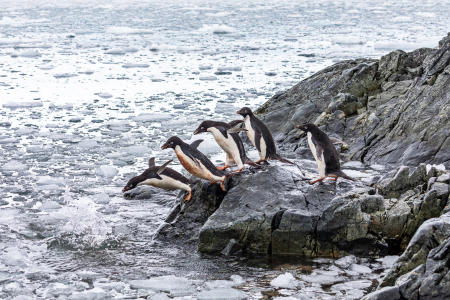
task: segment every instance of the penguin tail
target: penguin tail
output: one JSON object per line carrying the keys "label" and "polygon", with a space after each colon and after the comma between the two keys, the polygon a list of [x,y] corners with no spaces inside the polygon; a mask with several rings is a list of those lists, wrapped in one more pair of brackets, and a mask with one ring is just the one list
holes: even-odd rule
{"label": "penguin tail", "polygon": [[279,162],[288,163],[294,165],[295,165],[295,163],[289,160],[282,157],[278,154],[274,154],[272,158],[281,161]]}
{"label": "penguin tail", "polygon": [[355,181],[355,179],[345,174],[343,171],[339,170],[340,171],[333,172],[332,175],[337,175],[335,176],[341,177],[348,180]]}

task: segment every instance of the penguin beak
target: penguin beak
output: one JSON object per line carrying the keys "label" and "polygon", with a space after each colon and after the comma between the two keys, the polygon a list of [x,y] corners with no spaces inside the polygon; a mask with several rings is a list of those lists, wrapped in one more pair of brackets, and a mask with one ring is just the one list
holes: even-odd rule
{"label": "penguin beak", "polygon": [[304,131],[302,125],[296,125],[296,128],[301,130]]}
{"label": "penguin beak", "polygon": [[163,150],[168,148],[168,144],[166,143],[160,147],[162,148],[160,149],[164,149]]}
{"label": "penguin beak", "polygon": [[126,186],[122,189],[123,194],[124,193],[130,189]]}
{"label": "penguin beak", "polygon": [[200,133],[200,129],[198,128],[192,133],[195,135],[199,134]]}
{"label": "penguin beak", "polygon": [[238,114],[242,114],[242,113],[241,109],[236,112]]}

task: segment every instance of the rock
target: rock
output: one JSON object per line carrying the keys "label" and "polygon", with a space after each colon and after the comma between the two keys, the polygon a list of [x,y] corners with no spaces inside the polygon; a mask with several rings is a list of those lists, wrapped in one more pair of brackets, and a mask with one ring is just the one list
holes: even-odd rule
{"label": "rock", "polygon": [[412,270],[421,264],[425,263],[427,257],[431,250],[437,246],[450,236],[450,214],[445,214],[440,217],[431,219],[424,222],[417,230],[405,251],[400,257],[385,277],[380,285],[381,287],[393,285],[398,277]]}
{"label": "rock", "polygon": [[388,300],[386,299],[393,300],[399,300],[403,299],[400,294],[399,289],[398,287],[385,287],[383,288],[365,296],[362,300]]}
{"label": "rock", "polygon": [[[448,119],[448,109],[450,102],[450,81],[449,72],[450,34],[440,42],[438,49],[420,49],[407,53],[400,50],[389,53],[378,60],[366,59],[349,60],[337,63],[305,79],[285,92],[278,93],[257,110],[260,117],[268,126],[274,136],[282,140],[282,146],[286,149],[294,149],[303,145],[305,140],[302,136],[293,134],[296,125],[301,122],[315,122],[330,135],[340,136],[349,147],[344,153],[345,158],[369,163],[416,166],[423,162],[438,164],[442,163],[450,169],[450,123]],[[416,117],[419,110],[420,118]]]}
{"label": "rock", "polygon": [[[296,163],[302,166],[301,172],[297,167],[274,162],[260,169],[250,168],[232,177],[228,183],[228,193],[223,193],[218,186],[205,183],[196,183],[191,202],[183,204],[181,193],[165,224],[164,223],[155,235],[156,240],[193,245],[198,241],[197,247],[200,252],[228,255],[240,253],[244,254],[301,255],[310,257],[321,256],[341,257],[349,254],[370,255],[386,255],[396,253],[405,248],[416,230],[426,219],[439,216],[446,203],[442,183],[435,183],[429,191],[421,189],[404,191],[398,186],[398,182],[410,183],[411,174],[418,174],[423,167],[413,168],[400,167],[390,177],[386,176],[382,181],[387,182],[385,190],[399,194],[399,198],[384,197],[362,183],[339,180],[337,184],[325,183],[312,186],[307,183],[316,171],[313,163],[302,159]],[[353,272],[370,273],[371,270],[363,266],[355,265],[356,261],[337,261]],[[413,183],[421,187],[427,184],[427,177],[420,176],[422,183],[414,177]],[[351,270],[352,264],[356,270]]]}

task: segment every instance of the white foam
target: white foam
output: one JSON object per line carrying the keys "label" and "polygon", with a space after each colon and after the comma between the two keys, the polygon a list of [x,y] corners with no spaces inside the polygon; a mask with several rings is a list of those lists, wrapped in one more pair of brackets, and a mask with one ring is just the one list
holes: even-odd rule
{"label": "white foam", "polygon": [[276,279],[271,280],[270,285],[274,287],[280,288],[284,288],[293,289],[297,288],[299,284],[299,281],[295,279],[293,275],[291,273],[287,272],[283,274],[282,274],[275,278]]}
{"label": "white foam", "polygon": [[138,51],[138,49],[134,48],[115,48],[105,51],[105,54],[116,55],[123,55],[127,53],[134,53]]}
{"label": "white foam", "polygon": [[41,53],[39,51],[35,50],[25,50],[25,51],[14,53],[10,56],[17,57],[25,57],[30,58],[41,57]]}
{"label": "white foam", "polygon": [[96,170],[96,175],[100,176],[101,177],[105,177],[110,178],[115,176],[118,172],[118,171],[115,167],[106,165],[101,165],[103,166],[99,166]]}

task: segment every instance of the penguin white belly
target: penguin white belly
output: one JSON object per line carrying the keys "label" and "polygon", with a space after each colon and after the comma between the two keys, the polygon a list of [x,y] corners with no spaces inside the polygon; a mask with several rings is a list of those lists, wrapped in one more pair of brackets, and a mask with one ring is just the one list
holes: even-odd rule
{"label": "penguin white belly", "polygon": [[250,117],[248,116],[246,116],[244,120],[245,126],[247,131],[247,135],[252,144],[256,147],[255,138],[255,132],[251,125]]}
{"label": "penguin white belly", "polygon": [[187,171],[197,177],[212,181],[221,181],[225,180],[225,176],[220,177],[213,174],[203,165],[201,161],[200,160],[198,164],[192,160],[189,156],[185,155],[181,149],[179,145],[175,147],[175,152],[180,162]]}
{"label": "penguin white belly", "polygon": [[260,154],[260,159],[266,159],[266,153],[267,147],[264,139],[261,135],[260,142],[260,149],[259,156]]}
{"label": "penguin white belly", "polygon": [[315,146],[312,140],[312,135],[309,131],[307,134],[308,144],[313,155],[316,161],[318,168],[320,178],[321,177],[325,177],[325,169],[326,169],[324,156],[323,155],[323,151],[320,158],[317,155],[316,147]]}
{"label": "penguin white belly", "polygon": [[221,148],[230,156],[231,156],[234,161],[239,167],[243,166],[243,164],[241,160],[240,153],[238,147],[231,134],[228,134],[228,136],[226,139],[223,135],[217,128],[212,127],[207,130],[212,133],[216,141]]}
{"label": "penguin white belly", "polygon": [[189,185],[165,175],[161,175],[159,176],[163,179],[162,180],[155,178],[148,179],[142,182],[142,184],[145,184],[160,188],[167,190],[171,190],[180,189],[188,191],[192,190],[191,189]]}

